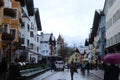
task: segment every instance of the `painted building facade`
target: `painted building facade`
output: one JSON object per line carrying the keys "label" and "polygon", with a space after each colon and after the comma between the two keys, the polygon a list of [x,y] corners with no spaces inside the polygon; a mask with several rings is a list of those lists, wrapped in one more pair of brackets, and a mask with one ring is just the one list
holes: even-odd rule
{"label": "painted building facade", "polygon": [[[35,9],[34,6],[33,0],[2,0],[4,4],[1,7],[0,5],[0,32],[1,30],[0,37],[0,45],[1,53],[0,55],[3,57],[10,56],[9,58],[11,62],[15,62],[14,61],[15,58],[19,58],[20,61],[26,61],[30,62],[34,60],[35,63],[37,63],[39,54],[40,46],[40,42],[39,40],[37,31],[40,31],[41,29],[41,25],[40,20],[39,11],[36,7]],[[9,55],[6,54],[10,53],[9,54]],[[0,4],[1,5],[1,2]]]}
{"label": "painted building facade", "polygon": [[7,57],[8,55],[9,59],[9,62],[13,61],[14,58],[13,58],[15,55],[15,53],[18,48],[19,47],[14,44],[18,44],[19,40],[19,33],[21,29],[21,6],[19,2],[15,0],[2,0],[4,5],[1,7],[0,8],[0,13],[1,11],[0,18],[0,32],[1,30],[0,36],[1,42],[0,40],[0,45],[2,57]]}

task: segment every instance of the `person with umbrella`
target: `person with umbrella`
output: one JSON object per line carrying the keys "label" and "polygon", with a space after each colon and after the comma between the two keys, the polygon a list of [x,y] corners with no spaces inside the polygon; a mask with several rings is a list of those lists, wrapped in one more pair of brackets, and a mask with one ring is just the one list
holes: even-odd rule
{"label": "person with umbrella", "polygon": [[[120,65],[120,54],[118,53],[114,54],[108,54],[104,57],[103,62],[104,60],[104,71],[105,69],[104,76],[104,80],[119,80],[120,69],[118,65],[119,63]],[[108,64],[109,64],[109,65],[108,66]]]}
{"label": "person with umbrella", "polygon": [[120,70],[118,66],[119,65],[111,64],[105,64],[104,69],[105,70],[104,75],[104,80],[119,80],[119,76]]}

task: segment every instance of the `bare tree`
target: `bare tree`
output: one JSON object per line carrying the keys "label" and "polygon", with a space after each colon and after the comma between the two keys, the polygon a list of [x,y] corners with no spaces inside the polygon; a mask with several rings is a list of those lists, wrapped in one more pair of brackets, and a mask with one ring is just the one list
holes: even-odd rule
{"label": "bare tree", "polygon": [[58,51],[59,57],[60,55],[65,62],[67,61],[67,60],[73,52],[73,49],[69,47],[66,46],[66,47],[61,46],[59,50]]}

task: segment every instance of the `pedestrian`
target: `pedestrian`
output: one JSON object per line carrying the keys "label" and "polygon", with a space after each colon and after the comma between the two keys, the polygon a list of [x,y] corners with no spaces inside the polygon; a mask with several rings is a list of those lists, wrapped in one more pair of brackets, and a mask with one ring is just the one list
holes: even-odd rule
{"label": "pedestrian", "polygon": [[71,60],[70,68],[71,80],[73,80],[73,78],[74,72],[78,73],[76,67],[75,63],[72,61]]}
{"label": "pedestrian", "polygon": [[86,67],[87,71],[87,75],[89,75],[90,64],[91,63],[87,62]]}
{"label": "pedestrian", "polygon": [[1,78],[1,68],[2,56],[0,52],[0,54],[0,80]]}
{"label": "pedestrian", "polygon": [[51,73],[53,69],[54,70],[55,70],[55,66],[54,62],[51,62]]}
{"label": "pedestrian", "polygon": [[2,75],[1,72],[2,74],[1,65],[1,61],[0,63],[0,79],[2,79]]}
{"label": "pedestrian", "polygon": [[1,68],[1,80],[6,80],[6,76],[7,68],[7,62],[5,56],[3,59],[2,57]]}
{"label": "pedestrian", "polygon": [[16,57],[14,61],[16,62],[14,63],[18,63],[19,61],[20,60]]}
{"label": "pedestrian", "polygon": [[85,75],[86,64],[83,60],[83,62],[81,66],[81,70],[83,75]]}
{"label": "pedestrian", "polygon": [[104,67],[104,72],[105,70],[104,76],[104,80],[119,80],[119,75],[120,71],[119,67],[114,64],[108,64],[110,65],[105,64]]}
{"label": "pedestrian", "polygon": [[10,69],[9,74],[10,72],[9,76],[10,75],[8,80],[17,80],[18,77],[20,77],[20,72],[19,74],[20,69],[19,68],[19,64],[14,63],[16,64],[12,63],[11,62],[10,67],[9,71]]}

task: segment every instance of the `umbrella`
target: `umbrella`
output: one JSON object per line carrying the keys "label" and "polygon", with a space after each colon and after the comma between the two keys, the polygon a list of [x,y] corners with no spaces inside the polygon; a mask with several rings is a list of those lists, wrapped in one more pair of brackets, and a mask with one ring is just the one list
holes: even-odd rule
{"label": "umbrella", "polygon": [[106,63],[119,64],[120,64],[120,53],[117,53],[113,54],[107,54],[103,59],[104,62]]}

